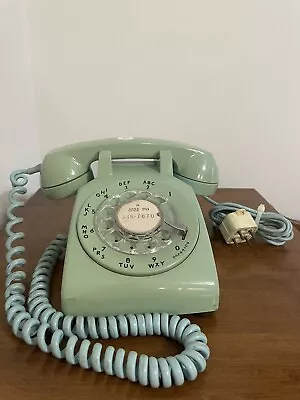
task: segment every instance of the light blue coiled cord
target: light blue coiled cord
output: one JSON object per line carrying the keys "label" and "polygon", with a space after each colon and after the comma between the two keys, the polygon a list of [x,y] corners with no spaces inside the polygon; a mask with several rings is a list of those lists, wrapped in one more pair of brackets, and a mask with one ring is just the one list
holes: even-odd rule
{"label": "light blue coiled cord", "polygon": [[[279,213],[271,212],[263,212],[261,216],[259,214],[258,228],[257,233],[268,243],[272,245],[279,246],[284,245],[288,241],[292,240],[294,236],[293,227],[292,223],[285,217]],[[214,206],[210,211],[209,216],[217,228],[222,222],[226,216],[226,215],[239,209],[244,209],[250,213],[254,220],[258,217],[259,211],[237,203],[229,202],[225,202],[219,203],[206,196],[202,197]]]}
{"label": "light blue coiled cord", "polygon": [[[14,241],[24,239],[24,232],[13,232],[14,226],[23,222],[23,218],[17,217],[14,213],[15,209],[24,205],[23,201],[17,200],[17,196],[26,194],[27,175],[31,175],[40,171],[40,164],[32,168],[13,172],[10,177],[12,188],[9,194],[9,207],[7,212],[8,220],[6,227],[8,238],[6,242],[6,258],[7,262],[6,275],[5,308],[8,323],[11,325],[13,333],[30,345],[38,346],[43,352],[52,353],[57,359],[64,359],[71,364],[79,364],[82,368],[113,375],[156,388],[162,386],[166,388],[175,385],[182,385],[185,380],[194,380],[200,372],[205,370],[210,353],[206,337],[198,325],[192,323],[186,318],[182,319],[178,316],[165,313],[119,315],[107,317],[89,317],[65,315],[53,307],[49,300],[49,289],[52,272],[59,259],[63,255],[68,237],[59,234],[48,246],[38,262],[33,273],[26,308],[25,287],[23,281],[26,275],[23,269],[26,262],[25,258],[19,256],[26,250],[23,246],[13,246]],[[104,350],[101,343],[92,344],[88,338],[95,339],[100,338],[104,339],[130,335],[134,336],[157,335],[162,335],[176,340],[184,346],[184,350],[180,354],[163,358],[157,358],[149,356],[143,354],[139,356],[135,351],[130,351],[125,359],[125,350],[121,348],[117,350],[110,345]],[[76,354],[75,347],[78,341],[82,342]]]}

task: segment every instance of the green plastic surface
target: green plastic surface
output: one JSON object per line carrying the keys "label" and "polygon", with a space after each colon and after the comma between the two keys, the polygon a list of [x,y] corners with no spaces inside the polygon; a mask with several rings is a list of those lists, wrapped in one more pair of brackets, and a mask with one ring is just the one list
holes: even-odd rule
{"label": "green plastic surface", "polygon": [[214,193],[217,187],[218,181],[218,171],[214,158],[211,153],[185,144],[163,140],[136,138],[117,138],[80,143],[60,148],[48,153],[43,160],[41,171],[41,186],[48,197],[57,198],[62,198],[74,194],[82,185],[92,179],[90,168],[91,163],[98,159],[100,151],[111,151],[111,159],[138,158],[160,158],[160,151],[170,151],[173,163],[174,175],[191,185],[197,194],[202,194],[209,195]]}
{"label": "green plastic surface", "polygon": [[[98,154],[86,161],[86,166],[99,157],[98,177],[88,182],[85,173],[78,176],[69,172],[69,176],[77,176],[76,180],[68,180],[66,184],[58,183],[67,174],[69,166],[68,161],[60,161],[60,176],[56,175],[57,169],[57,156],[63,160],[65,153],[61,149],[53,159],[46,156],[47,163],[41,168],[46,177],[42,178],[44,182],[56,182],[59,186],[48,187],[46,191],[59,190],[59,196],[50,193],[51,197],[61,197],[69,195],[78,183],[78,190],[70,226],[64,268],[61,293],[62,307],[64,312],[71,315],[109,315],[152,312],[164,312],[181,314],[214,311],[219,307],[219,283],[211,245],[203,216],[192,185],[187,184],[188,180],[179,179],[172,169],[185,163],[179,148],[175,146],[153,151],[153,145],[149,144],[152,150],[143,150],[142,154],[121,152],[123,157],[157,157],[161,161],[153,165],[138,164],[134,162],[123,165],[111,163],[112,158],[120,157],[120,153],[114,153],[115,141],[110,150],[97,141]],[[113,237],[105,236],[106,225],[101,212],[104,205],[119,204],[126,203],[126,195],[131,192],[138,193],[137,200],[142,190],[148,200],[159,205],[159,199],[164,199],[163,208],[164,219],[171,223],[171,240],[166,244],[160,246],[160,231],[165,230],[164,225],[148,239],[132,242],[130,237],[126,237],[118,249]],[[193,165],[191,150],[184,148],[188,164]],[[51,175],[51,161],[55,160],[54,177],[50,179]],[[77,145],[74,158],[78,160],[81,146]],[[135,242],[138,247],[135,254],[130,254],[130,247],[135,248]],[[176,154],[180,154],[175,167],[174,156],[174,147]],[[175,227],[187,227],[186,235],[182,235],[182,230]],[[68,147],[67,158],[72,159],[70,150],[75,147]],[[156,239],[156,245],[152,246],[152,236]],[[86,150],[91,157],[91,145]],[[202,171],[199,162],[197,171]],[[148,146],[137,145],[142,149]],[[216,168],[213,162],[211,170]]]}

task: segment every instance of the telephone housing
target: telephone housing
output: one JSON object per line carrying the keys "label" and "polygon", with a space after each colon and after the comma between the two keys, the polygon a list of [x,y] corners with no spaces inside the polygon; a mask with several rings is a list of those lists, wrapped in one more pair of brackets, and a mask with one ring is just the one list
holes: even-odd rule
{"label": "telephone housing", "polygon": [[[215,311],[219,305],[219,283],[210,240],[201,209],[196,195],[212,195],[218,186],[218,172],[214,158],[210,153],[184,144],[170,141],[138,138],[117,138],[80,143],[60,148],[46,154],[41,167],[41,187],[46,196],[57,199],[77,194],[70,225],[64,265],[61,294],[62,309],[66,315],[100,316],[160,312],[179,314]],[[98,175],[94,176],[91,164],[98,159]]]}

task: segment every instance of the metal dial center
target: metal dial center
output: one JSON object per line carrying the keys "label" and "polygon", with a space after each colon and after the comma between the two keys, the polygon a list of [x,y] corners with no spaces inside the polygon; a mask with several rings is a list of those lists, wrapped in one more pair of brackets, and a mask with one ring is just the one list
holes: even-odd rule
{"label": "metal dial center", "polygon": [[162,217],[158,206],[150,201],[142,199],[136,199],[123,204],[116,212],[116,222],[121,229],[129,233],[139,235],[143,235],[148,234],[155,231],[161,224]]}

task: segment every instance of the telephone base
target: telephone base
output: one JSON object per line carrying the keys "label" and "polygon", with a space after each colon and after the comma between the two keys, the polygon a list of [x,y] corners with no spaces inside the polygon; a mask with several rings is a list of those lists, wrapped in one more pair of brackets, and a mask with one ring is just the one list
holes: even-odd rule
{"label": "telephone base", "polygon": [[89,263],[89,257],[83,250],[75,253],[67,253],[68,261],[65,265],[61,297],[63,312],[69,315],[102,316],[144,313],[165,312],[172,314],[183,314],[200,313],[216,311],[219,306],[219,281],[206,227],[202,225],[196,246],[185,262],[164,273],[148,276],[131,276],[115,273],[95,263],[90,264],[87,272],[83,266]]}
{"label": "telephone base", "polygon": [[[65,260],[61,294],[62,308],[67,315],[97,316],[163,312],[171,314],[189,314],[215,311],[219,305],[219,286],[217,273],[210,241],[202,212],[192,187],[178,180],[168,173],[159,173],[146,166],[138,168],[127,167],[125,173],[122,168],[114,168],[114,179],[109,178],[95,179],[83,187],[78,192],[71,222]],[[119,242],[118,236],[106,241],[102,238],[103,232],[110,231],[111,225],[103,226],[106,217],[102,215],[102,204],[108,204],[108,209],[116,212],[112,202],[116,201],[114,195],[122,196],[117,201],[128,195],[126,191],[120,191],[120,185],[130,182],[131,189],[138,189],[145,186],[144,181],[151,183],[153,189],[147,192],[147,199],[153,201],[158,198],[171,205],[163,209],[162,214],[167,218],[169,210],[176,210],[176,216],[181,216],[188,229],[184,238],[178,233],[173,234],[171,244],[152,252],[148,242],[137,242],[137,246],[144,246],[139,255],[130,255],[127,248],[114,250],[115,242]],[[138,199],[136,207],[142,209]]]}

